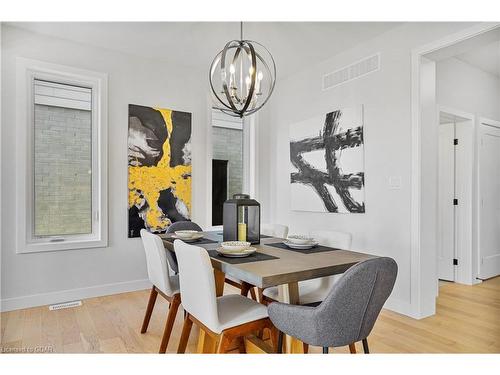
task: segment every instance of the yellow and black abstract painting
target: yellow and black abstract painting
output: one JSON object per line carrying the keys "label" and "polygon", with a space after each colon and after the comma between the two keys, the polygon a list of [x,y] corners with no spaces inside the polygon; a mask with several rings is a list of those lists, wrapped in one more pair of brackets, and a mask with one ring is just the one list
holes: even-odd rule
{"label": "yellow and black abstract painting", "polygon": [[173,222],[189,220],[191,211],[191,113],[129,104],[128,150],[128,210],[129,214],[128,227],[128,237],[140,237],[140,230],[144,228],[153,233],[164,233]]}

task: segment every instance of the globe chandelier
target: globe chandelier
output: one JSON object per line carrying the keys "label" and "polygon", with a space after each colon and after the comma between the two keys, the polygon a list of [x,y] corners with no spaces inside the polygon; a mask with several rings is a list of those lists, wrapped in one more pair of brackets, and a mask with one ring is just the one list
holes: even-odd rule
{"label": "globe chandelier", "polygon": [[242,117],[253,114],[263,107],[270,97],[274,89],[276,77],[276,69],[275,62],[270,52],[261,44],[257,42],[243,39],[243,22],[240,22],[240,40],[230,40],[215,57],[210,67],[209,81],[213,97],[214,108],[234,117]]}

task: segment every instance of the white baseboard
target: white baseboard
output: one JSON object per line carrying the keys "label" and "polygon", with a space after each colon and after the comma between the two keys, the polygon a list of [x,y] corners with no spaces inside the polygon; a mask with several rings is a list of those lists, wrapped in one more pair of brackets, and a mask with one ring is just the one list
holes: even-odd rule
{"label": "white baseboard", "polygon": [[58,291],[54,292],[10,298],[0,300],[0,310],[1,312],[46,305],[59,303],[76,300],[102,296],[147,289],[151,287],[151,283],[146,279],[141,280],[135,280],[123,282],[107,284],[82,288]]}
{"label": "white baseboard", "polygon": [[390,297],[387,301],[384,306],[384,309],[390,310],[400,314],[415,318],[416,318],[413,313],[411,306],[408,302],[398,299]]}

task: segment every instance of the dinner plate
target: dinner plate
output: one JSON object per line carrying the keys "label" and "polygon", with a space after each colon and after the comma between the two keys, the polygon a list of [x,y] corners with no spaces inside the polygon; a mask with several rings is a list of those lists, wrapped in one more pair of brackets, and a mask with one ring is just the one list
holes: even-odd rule
{"label": "dinner plate", "polygon": [[233,251],[224,250],[226,249],[220,247],[215,250],[222,256],[238,258],[242,257],[246,257],[256,252],[257,248],[251,247],[243,250]]}
{"label": "dinner plate", "polygon": [[174,234],[171,235],[171,238],[178,239],[183,241],[187,243],[190,243],[195,242],[203,238],[204,236],[204,234],[202,233],[201,233],[193,235],[190,239],[182,238]]}
{"label": "dinner plate", "polygon": [[297,244],[287,241],[283,241],[284,244],[288,247],[295,249],[303,250],[310,249],[318,245],[318,242],[315,241],[308,244]]}

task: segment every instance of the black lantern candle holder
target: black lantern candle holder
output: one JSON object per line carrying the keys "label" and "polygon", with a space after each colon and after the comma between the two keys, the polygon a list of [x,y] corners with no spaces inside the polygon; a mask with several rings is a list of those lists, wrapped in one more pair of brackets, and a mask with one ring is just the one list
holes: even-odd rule
{"label": "black lantern candle holder", "polygon": [[252,244],[260,244],[260,205],[255,199],[250,199],[249,195],[243,194],[235,194],[232,199],[229,199],[224,202],[223,209],[223,241],[246,241]]}

